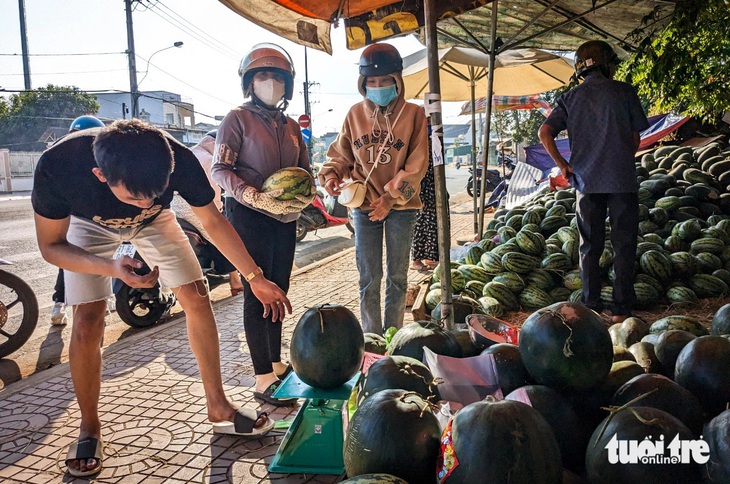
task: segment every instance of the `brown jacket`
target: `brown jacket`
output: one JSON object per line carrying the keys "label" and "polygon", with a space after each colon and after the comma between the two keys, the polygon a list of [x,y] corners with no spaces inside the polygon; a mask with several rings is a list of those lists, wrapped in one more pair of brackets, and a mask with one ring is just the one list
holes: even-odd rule
{"label": "brown jacket", "polygon": [[[326,160],[318,174],[321,185],[334,174],[341,179],[365,180],[383,143],[384,146],[380,160],[368,180],[366,201],[360,208],[366,211],[372,210],[371,203],[387,192],[396,199],[392,208],[396,210],[419,209],[423,206],[419,195],[421,181],[428,167],[428,139],[426,117],[420,106],[404,101],[402,79],[399,72],[395,77],[399,97],[383,109],[367,99],[355,104],[349,111],[339,135],[329,148]],[[365,97],[364,78],[359,78],[359,90]]]}

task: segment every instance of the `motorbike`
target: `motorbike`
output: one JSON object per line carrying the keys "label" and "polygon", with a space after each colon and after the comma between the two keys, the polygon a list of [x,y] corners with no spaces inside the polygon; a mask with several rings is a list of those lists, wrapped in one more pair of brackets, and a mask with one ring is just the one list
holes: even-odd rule
{"label": "motorbike", "polygon": [[[21,347],[31,336],[37,325],[39,314],[39,309],[37,299],[30,286],[15,274],[0,269],[0,358],[7,356]],[[0,258],[0,266],[10,265],[13,263]]]}
{"label": "motorbike", "polygon": [[329,195],[318,190],[318,192],[311,204],[305,207],[297,221],[296,230],[296,242],[302,241],[306,236],[308,232],[317,230],[323,228],[345,225],[351,233],[355,233],[349,215],[349,210],[344,206],[338,203],[336,198]]}
{"label": "motorbike", "polygon": [[[132,288],[119,279],[113,279],[113,291],[115,295],[115,308],[120,318],[128,325],[137,328],[142,328],[151,326],[167,317],[176,301],[174,294],[162,293],[159,283],[150,288]],[[209,290],[229,282],[229,274],[218,274],[214,268],[215,258],[213,254],[217,252],[212,243],[204,238],[193,225],[182,219],[177,219],[195,252],[204,274]],[[132,244],[126,242],[122,245],[128,245],[128,253],[144,263],[142,268],[135,270],[138,274],[143,275],[149,273],[151,269],[133,248]]]}
{"label": "motorbike", "polygon": [[[502,168],[493,168],[487,169],[486,182],[486,193],[492,192],[504,181],[509,179],[516,165],[514,161],[508,157],[500,158]],[[466,190],[469,196],[474,197],[474,173],[473,168],[469,167],[470,174],[466,186]],[[480,197],[482,171],[482,167],[477,164],[476,183],[477,181],[476,192],[476,196]],[[504,170],[505,176],[501,175]]]}

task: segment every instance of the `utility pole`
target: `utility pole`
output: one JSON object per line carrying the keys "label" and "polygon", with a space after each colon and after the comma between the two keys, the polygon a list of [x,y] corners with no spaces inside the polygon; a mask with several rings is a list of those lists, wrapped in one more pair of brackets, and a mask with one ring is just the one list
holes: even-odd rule
{"label": "utility pole", "polygon": [[26,25],[25,6],[25,0],[19,0],[20,33],[21,37],[22,60],[24,73],[24,84],[25,90],[32,90],[29,56]]}
{"label": "utility pole", "polygon": [[133,34],[132,3],[135,0],[125,0],[126,22],[127,26],[128,48],[126,52],[128,56],[130,83],[130,88],[132,113],[131,118],[139,118],[139,95],[137,79],[136,64],[136,57]]}

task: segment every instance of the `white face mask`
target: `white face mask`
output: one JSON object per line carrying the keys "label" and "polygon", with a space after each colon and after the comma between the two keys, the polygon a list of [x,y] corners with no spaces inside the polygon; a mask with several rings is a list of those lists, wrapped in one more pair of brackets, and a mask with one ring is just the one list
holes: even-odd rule
{"label": "white face mask", "polygon": [[253,91],[257,98],[267,105],[270,106],[275,106],[283,99],[285,92],[285,83],[274,79],[268,79],[264,81],[258,81],[254,80],[253,85]]}

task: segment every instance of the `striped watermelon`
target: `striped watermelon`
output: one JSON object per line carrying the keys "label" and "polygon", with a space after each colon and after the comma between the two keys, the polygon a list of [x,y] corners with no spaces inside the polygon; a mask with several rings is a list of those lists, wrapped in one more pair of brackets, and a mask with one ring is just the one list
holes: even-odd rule
{"label": "striped watermelon", "polygon": [[508,252],[502,256],[501,263],[505,270],[522,274],[527,273],[538,267],[540,263],[538,259],[529,255],[524,254],[520,252]]}
{"label": "striped watermelon", "polygon": [[540,222],[540,227],[543,234],[547,234],[549,235],[556,232],[560,228],[568,225],[568,222],[564,216],[547,216]]}
{"label": "striped watermelon", "polygon": [[510,240],[506,243],[501,244],[492,249],[490,252],[497,255],[501,258],[505,254],[509,252],[519,252],[520,250],[515,241]]}
{"label": "striped watermelon", "polygon": [[723,266],[722,260],[717,256],[713,254],[706,252],[701,252],[695,256],[697,272],[706,273],[710,274],[716,270],[721,269]]}
{"label": "striped watermelon", "polygon": [[516,243],[525,254],[536,256],[541,255],[545,247],[545,240],[542,234],[528,231],[526,230],[521,230],[516,234],[515,239]]}
{"label": "striped watermelon", "polygon": [[425,298],[425,302],[427,310],[431,311],[435,308],[437,304],[441,302],[441,289],[439,288],[437,289],[433,289],[428,292]]}
{"label": "striped watermelon", "polygon": [[491,277],[490,274],[484,269],[476,265],[465,264],[460,266],[457,270],[463,275],[466,281],[477,281],[485,283],[490,281]]}
{"label": "striped watermelon", "polygon": [[481,257],[479,265],[484,269],[487,274],[494,275],[498,274],[504,270],[501,261],[502,257],[492,252],[485,252]]}
{"label": "striped watermelon", "polygon": [[562,252],[567,256],[568,256],[572,265],[575,266],[579,264],[580,253],[579,252],[579,242],[576,240],[568,240],[563,244],[562,248]]}
{"label": "striped watermelon", "polygon": [[469,248],[464,256],[464,263],[466,264],[475,265],[479,263],[481,257],[485,251],[483,248],[478,245],[474,245]]}
{"label": "striped watermelon", "polygon": [[654,278],[645,274],[639,273],[635,275],[635,282],[643,282],[652,285],[659,293],[663,292],[664,286],[658,281]]}
{"label": "striped watermelon", "polygon": [[498,229],[498,234],[500,243],[503,244],[515,237],[516,233],[517,233],[516,229],[510,226],[504,226]]}
{"label": "striped watermelon", "polygon": [[720,255],[724,251],[725,245],[723,241],[717,238],[707,237],[703,237],[705,238],[700,238],[693,241],[690,246],[690,251],[695,254],[702,252],[713,253],[711,254]]}
{"label": "striped watermelon", "polygon": [[458,293],[464,290],[466,283],[466,279],[463,274],[456,269],[451,269],[451,285],[453,293]]}
{"label": "striped watermelon", "polygon": [[260,192],[268,192],[281,189],[283,193],[274,198],[280,200],[293,200],[298,195],[310,196],[314,182],[313,177],[307,170],[297,167],[289,167],[278,170],[266,179],[262,185]]}
{"label": "striped watermelon", "polygon": [[650,250],[641,255],[640,260],[640,266],[642,271],[657,280],[664,285],[668,284],[672,277],[672,263],[669,257],[663,252],[655,250]]}
{"label": "striped watermelon", "polygon": [[551,243],[547,243],[545,249],[545,255],[547,256],[553,254],[560,253],[564,253],[562,247]]}
{"label": "striped watermelon", "polygon": [[534,210],[529,210],[523,215],[522,220],[522,227],[529,224],[534,224],[539,225],[542,219],[541,215],[538,211],[533,209]]}
{"label": "striped watermelon", "polygon": [[512,272],[502,272],[493,277],[493,281],[502,283],[506,286],[513,292],[517,294],[525,288],[526,284],[520,275],[516,273]]}
{"label": "striped watermelon", "polygon": [[582,289],[580,289],[572,292],[569,298],[568,297],[568,302],[580,303],[582,300]]}
{"label": "striped watermelon", "polygon": [[482,296],[485,283],[480,281],[472,280],[471,281],[467,281],[465,288],[471,291],[476,293],[478,297],[477,298]]}
{"label": "striped watermelon", "polygon": [[579,236],[578,231],[572,227],[567,226],[565,227],[561,227],[556,233],[557,238],[563,243],[570,241],[579,241]]}
{"label": "striped watermelon", "polygon": [[672,253],[685,250],[687,248],[687,244],[677,235],[671,235],[665,239],[664,244],[665,249]]}
{"label": "striped watermelon", "polygon": [[556,287],[549,291],[549,295],[552,300],[556,302],[568,301],[573,291],[565,287]]}
{"label": "striped watermelon", "polygon": [[552,299],[548,293],[537,286],[529,285],[519,294],[519,303],[524,309],[533,310],[541,309],[553,303]]}
{"label": "striped watermelon", "polygon": [[565,254],[561,252],[561,253],[549,255],[543,259],[541,263],[541,267],[546,270],[561,272],[565,272],[569,271],[573,269],[574,265],[570,257]]}
{"label": "striped watermelon", "polygon": [[723,296],[729,293],[728,286],[720,279],[709,274],[696,274],[689,279],[689,286],[696,294],[700,298],[711,298]]}
{"label": "striped watermelon", "polygon": [[672,253],[669,255],[672,265],[672,271],[675,276],[680,278],[692,276],[697,271],[697,258],[688,252],[680,251]]}
{"label": "striped watermelon", "polygon": [[582,281],[581,277],[580,270],[573,270],[566,273],[563,277],[563,283],[566,288],[572,291],[578,290],[582,288]]}
{"label": "striped watermelon", "polygon": [[686,306],[698,304],[698,298],[695,292],[686,286],[671,286],[666,292],[666,296],[673,305],[680,306]]}
{"label": "striped watermelon", "polygon": [[637,306],[645,308],[650,307],[656,304],[660,298],[662,293],[658,292],[653,286],[647,283],[640,282],[636,282],[633,284],[636,297]]}
{"label": "striped watermelon", "polygon": [[551,289],[555,285],[554,280],[550,273],[542,269],[536,269],[526,274],[523,278],[528,285],[533,285],[547,291]]}
{"label": "striped watermelon", "polygon": [[519,309],[517,297],[511,292],[507,286],[499,282],[491,281],[485,285],[483,295],[495,298],[506,310],[515,310]]}
{"label": "striped watermelon", "polygon": [[487,234],[491,231],[486,231],[484,238],[477,243],[477,246],[485,252],[490,250],[494,248],[497,244],[491,238],[498,234],[494,233],[494,235]]}
{"label": "striped watermelon", "polygon": [[504,313],[504,308],[500,302],[495,298],[489,296],[485,296],[478,299],[478,301],[486,314],[497,318],[501,317]]}

